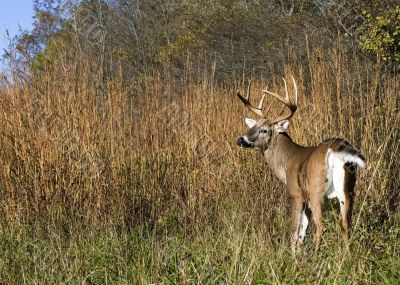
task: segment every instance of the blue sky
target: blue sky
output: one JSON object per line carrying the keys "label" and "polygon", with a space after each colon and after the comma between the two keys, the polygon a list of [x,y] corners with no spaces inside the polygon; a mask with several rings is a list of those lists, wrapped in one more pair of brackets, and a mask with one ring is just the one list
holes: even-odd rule
{"label": "blue sky", "polygon": [[19,24],[23,30],[30,30],[32,26],[33,18],[33,0],[6,0],[0,2],[0,55],[3,54],[3,49],[7,47],[6,29],[8,29],[11,37],[15,36],[19,30]]}

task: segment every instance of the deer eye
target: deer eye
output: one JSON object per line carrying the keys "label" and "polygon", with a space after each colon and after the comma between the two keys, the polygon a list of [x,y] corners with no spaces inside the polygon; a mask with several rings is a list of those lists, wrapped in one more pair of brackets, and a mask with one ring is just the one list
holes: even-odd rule
{"label": "deer eye", "polygon": [[269,131],[265,130],[260,130],[259,133],[261,134],[265,134]]}

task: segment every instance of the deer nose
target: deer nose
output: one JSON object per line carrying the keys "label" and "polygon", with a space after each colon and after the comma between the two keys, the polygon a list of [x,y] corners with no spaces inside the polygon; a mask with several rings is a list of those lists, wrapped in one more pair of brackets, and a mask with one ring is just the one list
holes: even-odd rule
{"label": "deer nose", "polygon": [[251,147],[251,143],[243,137],[239,137],[239,139],[237,141],[237,145],[239,145],[241,147],[246,148]]}

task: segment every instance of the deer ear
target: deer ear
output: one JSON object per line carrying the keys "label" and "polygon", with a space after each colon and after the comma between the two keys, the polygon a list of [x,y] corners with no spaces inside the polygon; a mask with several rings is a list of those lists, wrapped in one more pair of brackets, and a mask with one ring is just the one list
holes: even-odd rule
{"label": "deer ear", "polygon": [[253,119],[249,118],[245,118],[245,122],[248,127],[251,128],[256,124],[256,121]]}
{"label": "deer ear", "polygon": [[280,121],[275,124],[274,123],[274,128],[276,132],[285,132],[289,125],[289,121],[287,120],[282,120]]}

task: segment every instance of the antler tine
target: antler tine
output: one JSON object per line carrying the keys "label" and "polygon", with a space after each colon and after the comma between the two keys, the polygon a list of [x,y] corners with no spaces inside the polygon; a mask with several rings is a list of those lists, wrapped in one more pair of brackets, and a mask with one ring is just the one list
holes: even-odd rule
{"label": "antler tine", "polygon": [[290,101],[287,86],[286,80],[283,78],[282,78],[284,82],[285,88],[285,96],[284,98],[280,96],[276,93],[268,90],[266,89],[262,91],[265,93],[267,93],[271,95],[283,103],[287,106],[291,104]]}
{"label": "antler tine", "polygon": [[290,109],[291,113],[287,116],[280,117],[276,120],[273,122],[275,123],[282,120],[286,119],[287,120],[291,118],[293,116],[297,109],[297,86],[294,77],[291,75],[293,81],[295,92],[295,102],[293,105],[290,101],[290,100],[288,92],[286,80],[282,78],[284,83],[285,89],[285,97],[281,97],[276,93],[268,90],[266,89],[262,91],[265,93],[267,93],[271,95],[283,103]]}
{"label": "antler tine", "polygon": [[295,93],[295,103],[294,103],[297,107],[298,92],[297,85],[295,80],[292,74],[291,77],[293,82]]}
{"label": "antler tine", "polygon": [[287,83],[285,79],[285,78],[282,77],[283,83],[284,81],[285,91],[285,102],[290,104],[290,100],[287,87]]}
{"label": "antler tine", "polygon": [[264,117],[264,115],[262,111],[263,102],[265,97],[265,93],[263,96],[257,108],[252,106],[249,100],[250,96],[251,79],[247,88],[247,93],[245,97],[243,97],[240,93],[240,89],[237,93],[237,95],[242,102],[244,103],[247,108],[257,115],[262,118]]}
{"label": "antler tine", "polygon": [[250,79],[247,87],[246,99],[249,101],[250,99],[250,95],[251,87],[252,79]]}
{"label": "antler tine", "polygon": [[263,94],[261,100],[260,101],[257,109],[262,110],[264,101],[266,94]]}

